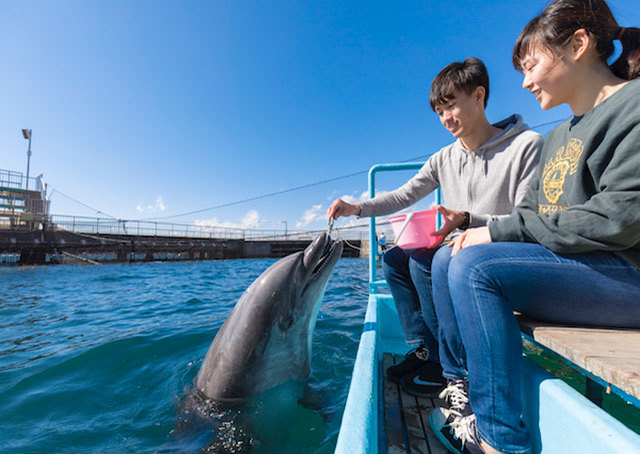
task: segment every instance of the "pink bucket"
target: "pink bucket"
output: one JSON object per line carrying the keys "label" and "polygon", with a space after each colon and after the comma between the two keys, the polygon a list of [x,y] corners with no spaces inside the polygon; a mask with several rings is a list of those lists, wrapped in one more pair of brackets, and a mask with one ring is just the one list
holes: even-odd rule
{"label": "pink bucket", "polygon": [[436,230],[437,209],[433,209],[427,210],[393,216],[389,218],[393,229],[396,244],[403,249],[428,248],[434,247],[438,245],[443,237],[439,236],[433,236],[430,234]]}

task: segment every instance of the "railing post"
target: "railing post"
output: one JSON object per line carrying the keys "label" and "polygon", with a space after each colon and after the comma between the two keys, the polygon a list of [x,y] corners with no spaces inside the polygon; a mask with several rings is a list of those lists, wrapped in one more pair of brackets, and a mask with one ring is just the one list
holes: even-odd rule
{"label": "railing post", "polygon": [[[375,196],[375,174],[380,171],[403,170],[413,170],[420,169],[425,163],[401,163],[399,164],[382,164],[373,166],[369,171],[369,196],[373,199]],[[369,254],[369,274],[370,282],[375,282],[376,278],[376,263],[378,247],[377,244],[375,217],[370,217]]]}
{"label": "railing post", "polygon": [[[375,282],[377,276],[376,273],[376,262],[377,258],[374,252],[374,246],[377,253],[377,245],[376,232],[375,217],[370,217],[369,260],[369,282],[371,283]],[[377,171],[377,166],[373,166],[369,172],[369,195],[372,200],[375,196],[375,174]]]}

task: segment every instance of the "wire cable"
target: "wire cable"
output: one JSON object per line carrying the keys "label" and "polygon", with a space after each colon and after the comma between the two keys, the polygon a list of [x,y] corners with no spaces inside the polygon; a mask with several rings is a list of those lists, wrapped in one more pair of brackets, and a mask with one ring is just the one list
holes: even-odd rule
{"label": "wire cable", "polygon": [[262,199],[311,187],[330,182],[348,178],[359,175],[366,174],[368,170],[364,171],[361,171],[317,182],[299,186],[253,197],[201,209],[175,215],[171,215],[136,219],[139,220],[153,220],[166,219],[186,216],[212,210],[231,206],[239,204]]}
{"label": "wire cable", "polygon": [[77,200],[72,197],[65,194],[59,190],[53,187],[53,191],[49,194],[49,197],[53,196],[53,194],[57,192],[57,193],[70,200],[81,205],[94,211],[97,213],[102,214],[113,219],[117,219],[116,217],[95,208],[78,200]]}
{"label": "wire cable", "polygon": [[[134,219],[140,221],[151,221],[163,219],[169,219],[188,216],[214,210],[263,199],[320,185],[365,174],[367,174],[369,170],[364,170],[332,178],[290,188],[261,195],[225,203],[174,215],[169,215]],[[114,219],[119,219],[69,196],[54,188],[50,196],[56,192],[69,199],[100,214],[107,216]],[[402,163],[426,159],[436,153],[434,152],[399,161]],[[566,118],[535,125],[529,129],[533,130],[565,121]]]}

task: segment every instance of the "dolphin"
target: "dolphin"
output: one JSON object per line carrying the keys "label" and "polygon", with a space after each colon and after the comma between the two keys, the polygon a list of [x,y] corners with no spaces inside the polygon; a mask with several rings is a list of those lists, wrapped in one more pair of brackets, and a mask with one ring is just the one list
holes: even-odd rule
{"label": "dolphin", "polygon": [[213,340],[195,380],[195,387],[207,397],[216,401],[226,401],[244,398],[276,386],[289,380],[307,378],[310,373],[312,337],[321,301],[331,273],[342,254],[343,244],[339,241],[333,241],[327,233],[322,233],[304,250],[285,257],[273,264],[256,279],[243,294]]}

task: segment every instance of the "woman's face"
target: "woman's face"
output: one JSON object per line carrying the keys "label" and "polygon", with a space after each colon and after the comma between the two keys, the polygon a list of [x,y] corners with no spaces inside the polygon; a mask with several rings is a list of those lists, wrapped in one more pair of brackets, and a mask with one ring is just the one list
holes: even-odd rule
{"label": "woman's face", "polygon": [[568,103],[572,93],[571,71],[567,62],[571,61],[568,54],[561,49],[553,50],[537,44],[523,59],[521,64],[524,77],[522,86],[536,96],[542,109],[546,110],[564,103]]}

